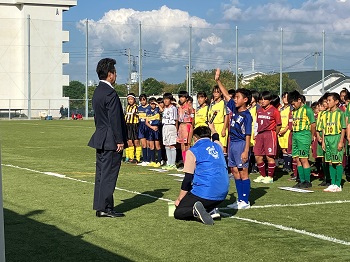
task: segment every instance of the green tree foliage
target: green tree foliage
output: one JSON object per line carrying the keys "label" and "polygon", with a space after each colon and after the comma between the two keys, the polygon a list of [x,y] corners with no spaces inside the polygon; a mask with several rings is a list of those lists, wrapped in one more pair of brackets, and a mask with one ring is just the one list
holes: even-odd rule
{"label": "green tree foliage", "polygon": [[85,100],[84,102],[85,96],[85,85],[79,81],[78,81],[72,80],[74,81],[70,81],[69,86],[64,86],[63,89],[63,93],[64,97],[69,97],[70,101],[70,107],[71,111],[84,113],[82,112],[85,108]]}
{"label": "green tree foliage", "polygon": [[[280,75],[278,74],[274,74],[272,75],[266,75],[258,77],[252,80],[249,84],[245,85],[245,88],[258,90],[259,91],[266,91],[264,90],[270,91],[274,93],[279,94],[280,86]],[[301,91],[300,87],[298,85],[295,80],[290,79],[288,74],[282,74],[282,92],[287,92],[295,90]]]}
{"label": "green tree foliage", "polygon": [[[200,91],[205,91],[209,97],[210,93],[211,94],[213,88],[216,84],[214,78],[216,71],[216,69],[211,69],[213,70],[197,71],[192,74],[193,80],[193,89],[194,93],[196,93]],[[222,70],[220,75],[220,79],[221,81],[227,89],[235,89],[235,75],[231,72],[228,70]],[[241,85],[242,75],[239,75],[238,81],[239,85],[240,87]]]}
{"label": "green tree foliage", "polygon": [[144,93],[148,96],[156,95],[160,95],[162,93],[164,86],[161,82],[158,81],[154,78],[147,78],[147,79],[143,81],[143,86],[142,84],[143,89],[143,93]]}

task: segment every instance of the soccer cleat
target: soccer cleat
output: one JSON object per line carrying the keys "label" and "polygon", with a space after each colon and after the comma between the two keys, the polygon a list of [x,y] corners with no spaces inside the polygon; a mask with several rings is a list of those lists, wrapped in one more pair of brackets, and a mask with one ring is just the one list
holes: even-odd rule
{"label": "soccer cleat", "polygon": [[160,167],[161,165],[159,162],[155,163],[155,161],[153,167]]}
{"label": "soccer cleat", "polygon": [[163,167],[162,168],[162,169],[167,170],[176,170],[176,166],[174,165],[167,165]]}
{"label": "soccer cleat", "polygon": [[136,159],[132,159],[130,162],[134,164],[140,165],[139,161]]}
{"label": "soccer cleat", "polygon": [[214,208],[213,210],[209,212],[209,214],[212,218],[214,220],[220,220],[221,218],[221,216],[218,210],[218,208]]}
{"label": "soccer cleat", "polygon": [[236,209],[241,210],[246,209],[250,209],[251,205],[250,207],[250,203],[249,200],[247,204],[245,201],[241,201],[239,202],[238,203],[237,208],[233,208]]}
{"label": "soccer cleat", "polygon": [[327,186],[327,184],[326,180],[324,180],[317,186]]}
{"label": "soccer cleat", "polygon": [[237,201],[231,204],[227,205],[228,208],[237,209],[238,203],[242,201]]}
{"label": "soccer cleat", "polygon": [[146,166],[151,167],[155,167],[156,162],[155,164],[155,162],[151,162]]}
{"label": "soccer cleat", "polygon": [[178,172],[182,172],[184,168],[182,167],[178,168],[177,169]]}
{"label": "soccer cleat", "polygon": [[305,182],[301,183],[299,188],[303,189],[304,188],[311,188],[312,187],[312,183],[308,181],[303,181]]}
{"label": "soccer cleat", "polygon": [[331,185],[329,186],[322,191],[327,192],[336,192],[332,190],[335,190],[335,187],[338,187],[335,185]]}
{"label": "soccer cleat", "polygon": [[268,177],[265,177],[263,181],[262,182],[262,183],[267,184],[273,183],[273,177],[266,176]]}
{"label": "soccer cleat", "polygon": [[147,166],[151,163],[149,162],[145,162],[147,161],[143,162],[142,161],[141,166]]}
{"label": "soccer cleat", "polygon": [[300,187],[302,183],[299,182],[292,187],[294,188],[300,188]]}
{"label": "soccer cleat", "polygon": [[341,186],[339,186],[341,187],[337,186],[335,187],[333,192],[341,192],[342,190]]}
{"label": "soccer cleat", "polygon": [[129,163],[129,158],[125,158],[125,163]]}
{"label": "soccer cleat", "polygon": [[213,225],[214,223],[214,221],[210,214],[207,212],[203,205],[200,201],[198,201],[194,204],[193,209],[193,213],[194,217],[199,219],[200,221],[206,225]]}
{"label": "soccer cleat", "polygon": [[265,179],[265,177],[264,177],[260,175],[261,176],[259,176],[255,179],[252,181],[259,183],[263,182]]}

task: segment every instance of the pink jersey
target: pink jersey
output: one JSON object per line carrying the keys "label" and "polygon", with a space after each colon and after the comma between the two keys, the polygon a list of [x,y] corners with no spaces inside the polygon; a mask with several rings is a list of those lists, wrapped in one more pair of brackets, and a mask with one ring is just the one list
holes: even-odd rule
{"label": "pink jersey", "polygon": [[192,123],[193,118],[194,110],[193,108],[189,107],[188,103],[184,103],[184,104],[178,107],[178,121],[181,123]]}
{"label": "pink jersey", "polygon": [[257,121],[258,127],[257,132],[259,133],[270,130],[275,131],[276,130],[276,126],[281,125],[281,118],[280,113],[274,106],[270,105],[265,108],[265,109],[261,107],[257,110]]}

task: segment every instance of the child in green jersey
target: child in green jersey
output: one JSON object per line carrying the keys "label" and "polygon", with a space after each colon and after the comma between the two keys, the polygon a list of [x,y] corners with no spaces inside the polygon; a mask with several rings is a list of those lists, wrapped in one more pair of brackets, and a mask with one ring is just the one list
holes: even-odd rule
{"label": "child in green jersey", "polygon": [[297,91],[293,91],[288,94],[288,101],[293,107],[293,127],[292,150],[292,156],[297,163],[297,167],[299,175],[300,181],[293,187],[298,188],[308,188],[312,187],[310,180],[310,165],[308,160],[312,139],[315,135],[315,121],[314,114],[312,110],[309,106],[305,105],[305,101],[303,96]]}
{"label": "child in green jersey", "polygon": [[330,93],[327,99],[329,110],[325,114],[322,120],[323,134],[322,148],[325,150],[325,161],[329,163],[329,167],[331,178],[331,185],[324,189],[325,192],[338,192],[342,191],[341,184],[342,176],[343,172],[343,168],[342,164],[344,152],[343,150],[344,146],[344,139],[346,126],[345,117],[344,113],[340,110],[338,106],[340,101],[340,97],[338,93]]}

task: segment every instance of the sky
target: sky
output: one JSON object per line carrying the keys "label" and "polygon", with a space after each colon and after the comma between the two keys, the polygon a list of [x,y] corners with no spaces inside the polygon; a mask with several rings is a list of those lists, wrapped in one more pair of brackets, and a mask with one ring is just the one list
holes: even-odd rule
{"label": "sky", "polygon": [[[70,75],[70,80],[85,81],[86,18],[88,21],[88,48],[89,52],[88,67],[88,79],[97,81],[95,67],[100,58],[109,57],[117,59],[118,84],[128,83],[129,63],[127,54],[130,48],[131,59],[131,70],[138,70],[139,42],[139,23],[141,23],[142,65],[142,80],[151,77],[170,83],[180,83],[186,80],[186,67],[189,63],[190,38],[191,40],[191,71],[208,70],[218,67],[236,72],[236,32],[238,32],[238,71],[245,75],[257,71],[268,73],[279,72],[282,57],[284,72],[293,71],[321,70],[323,51],[322,38],[324,29],[325,45],[325,69],[336,69],[350,76],[350,51],[348,47],[350,39],[350,0],[282,0],[278,1],[252,0],[217,0],[213,1],[185,0],[137,0],[78,0],[78,5],[63,13],[63,28],[70,31],[70,41],[64,44],[64,51],[70,53],[70,63],[64,66],[64,73]],[[135,68],[132,64],[135,59]]]}

